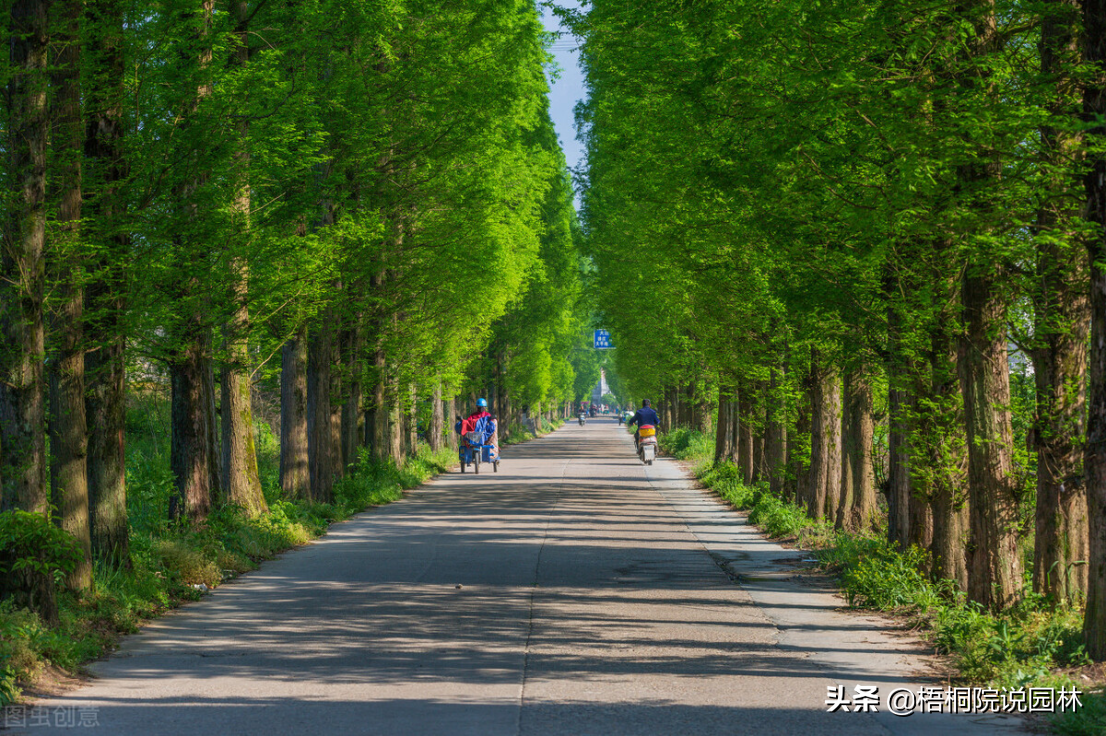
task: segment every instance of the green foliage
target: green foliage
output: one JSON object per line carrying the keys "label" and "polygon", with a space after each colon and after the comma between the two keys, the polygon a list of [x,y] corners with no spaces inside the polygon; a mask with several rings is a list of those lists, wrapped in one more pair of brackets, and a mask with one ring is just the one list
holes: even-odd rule
{"label": "green foliage", "polygon": [[1052,731],[1060,736],[1098,736],[1106,731],[1106,691],[1085,692],[1081,698],[1083,707],[1075,711],[1058,715],[1051,720],[1050,724]]}
{"label": "green foliage", "polygon": [[14,670],[3,666],[0,670],[0,709],[15,702],[21,692],[17,685],[17,676]]}
{"label": "green foliage", "polygon": [[658,432],[658,442],[662,451],[681,460],[689,461],[703,459],[711,454],[713,447],[711,438],[689,428],[678,427],[669,432]]}
{"label": "green foliage", "polygon": [[32,576],[43,576],[59,582],[80,563],[81,553],[73,537],[56,526],[45,515],[16,510],[0,512],[0,581],[0,592],[11,593],[11,584],[18,580],[25,580]]}

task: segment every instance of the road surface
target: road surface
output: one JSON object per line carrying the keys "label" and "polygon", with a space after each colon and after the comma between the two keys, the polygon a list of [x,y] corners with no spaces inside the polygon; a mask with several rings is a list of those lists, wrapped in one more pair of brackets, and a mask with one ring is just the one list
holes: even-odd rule
{"label": "road surface", "polygon": [[[504,451],[499,474],[445,474],[396,503],[340,523],[320,542],[295,550],[127,638],[117,654],[91,667],[96,677],[89,685],[40,704],[54,713],[69,712],[113,736],[244,734],[550,735],[831,734],[1013,734],[1018,723],[985,717],[887,713],[826,712],[828,686],[876,685],[883,696],[895,687],[918,687],[912,675],[928,665],[916,642],[876,617],[836,610],[844,604],[815,576],[795,576],[804,554],[770,543],[705,491],[695,489],[675,462],[662,458],[649,468],[636,461],[628,435],[611,420],[598,419]],[[34,736],[54,729],[42,725],[24,729]]]}

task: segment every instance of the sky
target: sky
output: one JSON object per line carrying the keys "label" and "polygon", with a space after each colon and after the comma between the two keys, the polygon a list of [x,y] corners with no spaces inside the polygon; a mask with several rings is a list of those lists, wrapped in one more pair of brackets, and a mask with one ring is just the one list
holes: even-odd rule
{"label": "sky", "polygon": [[[570,169],[575,169],[582,165],[584,157],[583,149],[576,137],[574,121],[574,108],[577,102],[585,97],[584,78],[578,64],[577,40],[573,36],[565,34],[553,45],[552,52],[560,69],[560,77],[552,82],[549,95],[551,116],[565,154],[566,161]],[[564,31],[558,20],[547,8],[539,6],[545,28],[549,31]],[[574,0],[558,0],[558,4],[572,8],[578,8],[579,4]]]}

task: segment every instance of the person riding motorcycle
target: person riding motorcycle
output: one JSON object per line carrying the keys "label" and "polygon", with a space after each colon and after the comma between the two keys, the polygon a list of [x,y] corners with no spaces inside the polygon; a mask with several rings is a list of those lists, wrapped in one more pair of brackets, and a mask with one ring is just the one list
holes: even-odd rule
{"label": "person riding motorcycle", "polygon": [[659,424],[659,419],[657,414],[651,407],[650,399],[643,399],[642,406],[627,423],[627,427],[637,425],[634,435],[636,441],[640,439],[639,433],[640,427],[651,425],[655,427]]}

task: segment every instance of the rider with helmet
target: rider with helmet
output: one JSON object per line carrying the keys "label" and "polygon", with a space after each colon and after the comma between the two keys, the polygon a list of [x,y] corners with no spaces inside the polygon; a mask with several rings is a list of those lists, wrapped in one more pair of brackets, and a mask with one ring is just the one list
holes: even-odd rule
{"label": "rider with helmet", "polygon": [[638,431],[643,426],[651,426],[656,427],[659,423],[659,419],[657,414],[651,407],[650,399],[643,399],[642,406],[627,423],[627,427],[637,425],[638,430],[635,430],[635,439],[639,438]]}
{"label": "rider with helmet", "polygon": [[479,398],[476,403],[476,410],[465,419],[457,423],[455,430],[463,437],[472,432],[481,432],[483,439],[483,444],[493,444],[492,456],[498,456],[498,429],[496,420],[487,410],[487,401],[483,398]]}

